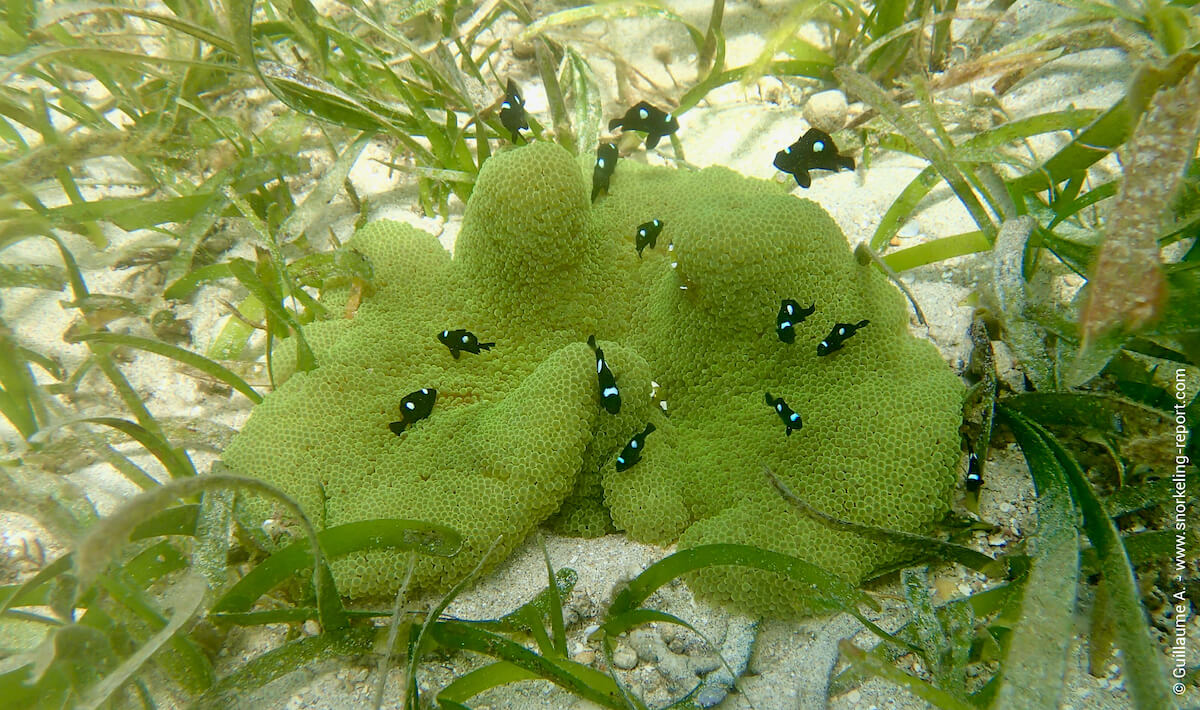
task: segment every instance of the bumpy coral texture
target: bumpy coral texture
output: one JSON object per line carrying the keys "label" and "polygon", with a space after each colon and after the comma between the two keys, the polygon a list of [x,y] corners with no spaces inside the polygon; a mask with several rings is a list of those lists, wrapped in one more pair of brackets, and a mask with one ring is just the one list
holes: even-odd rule
{"label": "bumpy coral texture", "polygon": [[[395,223],[376,221],[349,241],[374,267],[376,289],[353,316],[306,327],[320,366],[293,375],[258,407],[223,457],[236,470],[280,485],[326,526],[382,516],[446,523],[466,535],[467,546],[456,558],[421,558],[414,583],[423,589],[444,589],[468,573],[498,537],[491,567],[545,520],[566,533],[594,535],[618,529],[639,540],[688,546],[719,542],[747,543],[791,554],[855,581],[903,557],[903,548],[831,524],[786,503],[763,475],[767,466],[811,508],[850,522],[918,533],[945,514],[958,455],[961,386],[931,345],[908,335],[905,302],[876,269],[855,262],[838,227],[816,203],[790,196],[779,186],[714,167],[691,173],[620,162],[608,194],[589,205],[589,188],[577,163],[556,144],[537,143],[493,156],[482,168],[452,260],[426,233]],[[812,610],[801,589],[769,573],[727,567],[705,570],[690,579],[699,592],[761,613],[783,615]],[[393,594],[406,567],[399,553],[373,552],[339,560],[334,567],[342,591],[358,598]],[[616,417],[600,408],[593,355],[583,341],[595,332],[622,389],[623,409]],[[433,413],[399,438],[388,429],[402,396],[423,386],[440,391]],[[774,334],[775,316],[784,297],[817,306],[788,346]],[[435,334],[459,327],[496,344],[494,350],[454,360]],[[836,354],[818,358],[815,347],[835,322],[871,321]],[[648,421],[656,423],[639,464],[618,474],[613,465],[618,451]],[[804,419],[803,429],[790,435],[764,399],[765,391],[784,398]],[[665,222],[657,247],[637,257],[632,240],[637,226],[655,217]],[[669,407],[669,417],[650,399],[652,378]]]}

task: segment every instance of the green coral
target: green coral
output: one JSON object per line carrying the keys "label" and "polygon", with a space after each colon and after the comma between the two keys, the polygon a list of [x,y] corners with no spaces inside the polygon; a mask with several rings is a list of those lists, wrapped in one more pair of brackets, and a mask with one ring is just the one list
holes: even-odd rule
{"label": "green coral", "polygon": [[[348,244],[371,260],[376,288],[353,315],[306,327],[320,367],[293,375],[259,406],[224,455],[230,467],[281,486],[327,526],[374,517],[414,518],[444,523],[464,532],[468,546],[457,558],[420,560],[414,583],[426,589],[444,588],[468,572],[497,537],[501,559],[547,518],[565,533],[595,535],[619,528],[638,540],[687,546],[716,542],[749,543],[795,555],[854,580],[903,556],[901,548],[826,524],[784,502],[762,473],[767,466],[812,508],[847,521],[920,533],[945,513],[957,459],[961,386],[931,345],[907,334],[905,301],[875,268],[855,262],[838,227],[816,203],[794,198],[778,186],[715,167],[691,173],[621,162],[608,195],[590,206],[582,171],[567,152],[546,142],[494,155],[481,170],[452,260],[428,234],[397,223],[377,222],[359,231]],[[771,615],[805,611],[802,593],[765,573],[717,567],[692,579],[700,591]],[[397,555],[375,552],[338,561],[334,568],[343,592],[360,597],[392,594],[405,567]],[[388,429],[402,396],[424,386],[440,392],[433,414],[399,438]],[[623,391],[623,408],[616,417],[600,408],[593,354],[583,342],[595,332]],[[784,297],[818,306],[788,346],[774,332],[775,315]],[[496,348],[455,360],[435,337],[442,329],[467,328]],[[617,474],[612,458],[648,420],[657,424],[639,465]],[[832,356],[816,357],[816,344],[838,321],[871,323]],[[790,436],[762,398],[769,389],[804,417],[804,429]],[[638,258],[632,244],[635,228],[654,217],[666,223],[657,248]],[[669,418],[651,401],[651,378],[669,405]]]}

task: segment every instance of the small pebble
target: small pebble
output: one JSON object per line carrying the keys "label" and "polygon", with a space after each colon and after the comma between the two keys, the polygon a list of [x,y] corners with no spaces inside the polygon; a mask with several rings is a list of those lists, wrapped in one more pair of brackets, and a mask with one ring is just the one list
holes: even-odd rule
{"label": "small pebble", "polygon": [[900,246],[902,242],[898,236],[894,236],[890,241],[889,239],[889,245],[894,246]]}
{"label": "small pebble", "polygon": [[659,649],[663,647],[661,640],[651,629],[637,629],[630,633],[627,643],[642,661],[649,663],[656,663],[660,660]]}
{"label": "small pebble", "polygon": [[520,41],[518,42],[513,42],[512,47],[513,55],[518,59],[529,59],[534,57],[535,53],[533,41]]}
{"label": "small pebble", "polygon": [[620,669],[627,670],[633,669],[638,664],[638,657],[636,652],[627,645],[623,643],[619,643],[613,654],[612,661],[614,666]]}
{"label": "small pebble", "polygon": [[1007,543],[1006,539],[999,533],[994,533],[988,536],[988,545],[995,547],[1005,546]]}
{"label": "small pebble", "polygon": [[573,660],[578,663],[585,665],[589,665],[594,662],[596,655],[594,651],[589,649],[579,652],[573,656]]}
{"label": "small pebble", "polygon": [[839,90],[834,89],[813,94],[804,105],[802,112],[804,118],[810,125],[828,133],[832,134],[842,129],[846,125],[848,107],[845,95]]}

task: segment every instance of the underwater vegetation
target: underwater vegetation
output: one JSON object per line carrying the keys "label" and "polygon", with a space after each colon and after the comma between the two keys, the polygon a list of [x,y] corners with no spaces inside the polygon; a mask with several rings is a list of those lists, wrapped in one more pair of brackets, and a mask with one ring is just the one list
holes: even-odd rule
{"label": "underwater vegetation", "polygon": [[[344,244],[371,264],[374,288],[350,318],[341,317],[348,289],[327,292],[322,302],[335,317],[302,327],[318,367],[293,374],[259,405],[222,456],[232,470],[277,485],[325,527],[383,517],[439,522],[464,534],[464,549],[453,558],[418,560],[411,583],[418,589],[444,591],[471,572],[494,539],[501,539],[485,570],[499,562],[548,517],[561,533],[593,536],[619,529],[642,541],[691,547],[719,542],[755,545],[798,557],[851,580],[898,561],[905,549],[826,525],[785,502],[762,472],[767,466],[812,508],[851,522],[921,534],[946,515],[956,476],[963,388],[932,346],[907,334],[906,301],[878,269],[856,262],[835,222],[815,203],[790,196],[778,184],[748,179],[716,166],[695,173],[620,162],[606,194],[590,205],[581,167],[564,148],[544,141],[492,155],[474,186],[452,261],[431,236],[397,223],[371,223]],[[811,607],[802,590],[754,570],[706,570],[695,579],[696,587],[769,616]],[[332,565],[343,591],[353,596],[391,595],[405,575],[404,555],[375,552],[343,558]],[[385,424],[397,416],[398,394],[428,387],[438,391],[433,413],[397,438]],[[453,359],[433,334],[463,327],[497,342],[478,357]],[[620,392],[618,407],[605,410],[585,338],[595,332]],[[791,297],[817,305],[787,344],[774,332],[778,303]],[[805,426],[790,437],[762,401],[764,390],[777,392],[802,414]],[[614,457],[648,422],[657,427],[638,464],[618,473]],[[639,260],[633,243],[637,226],[661,218],[667,248],[650,249]],[[872,324],[834,351],[823,339],[840,320]],[[651,380],[667,410],[651,400]]]}
{"label": "underwater vegetation", "polygon": [[[1119,664],[1125,705],[1154,710],[1195,705],[1196,505],[1200,374],[1200,20],[1191,1],[1007,3],[961,9],[956,1],[712,3],[705,22],[657,2],[603,3],[550,11],[521,2],[239,0],[100,5],[9,0],[0,12],[0,507],[23,528],[0,531],[0,704],[35,707],[279,706],[323,662],[373,666],[374,706],[467,708],[481,692],[536,678],[608,709],[651,706],[616,650],[642,626],[673,627],[715,654],[720,642],[658,603],[680,578],[702,595],[771,618],[841,611],[870,632],[870,641],[841,639],[820,702],[880,679],[938,708],[1046,708],[1064,703],[1075,648],[1097,678]],[[545,587],[501,618],[464,620],[446,615],[448,605],[539,529],[589,537],[613,531],[679,549],[624,581],[585,619],[567,612],[578,573],[545,553]],[[689,125],[741,84],[742,99],[808,122],[763,153],[783,174],[774,183],[688,163]],[[957,256],[973,270],[969,358],[960,376],[907,327],[926,320],[906,284]],[[1109,106],[1008,114],[1014,90],[1092,49],[1120,53],[1132,70]],[[864,176],[898,153],[921,163],[855,250],[810,195],[839,170]],[[386,196],[360,194],[352,168],[370,162],[407,176],[405,199],[425,214],[463,223],[452,258],[426,231],[375,217]],[[668,704],[686,708],[741,701],[749,644],[740,658],[718,654],[708,678],[689,671]],[[1018,534],[987,514],[1000,461],[1019,455],[1033,510]],[[975,226],[895,249],[904,224],[943,193],[959,202]],[[650,26],[656,42],[638,63],[589,30]],[[758,57],[735,66],[725,32],[766,12]],[[194,407],[180,408],[145,382],[149,370],[199,381]],[[855,110],[819,121],[799,104],[830,90]],[[101,506],[96,470],[137,489],[114,508]],[[1032,4],[1051,19],[1024,36],[1007,34]],[[936,580],[951,569],[974,581],[947,594]],[[271,642],[237,656],[256,633]],[[435,681],[448,662],[462,674]]]}

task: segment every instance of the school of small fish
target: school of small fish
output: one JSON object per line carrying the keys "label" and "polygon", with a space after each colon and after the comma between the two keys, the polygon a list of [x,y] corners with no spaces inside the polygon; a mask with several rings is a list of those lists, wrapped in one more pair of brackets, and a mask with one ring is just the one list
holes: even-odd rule
{"label": "school of small fish", "polygon": [[[807,189],[811,184],[810,170],[854,170],[854,159],[841,155],[829,134],[811,127],[800,139],[775,155],[774,166],[794,177],[798,185]],[[609,128],[646,132],[646,149],[653,149],[662,137],[674,134],[679,128],[678,120],[671,114],[642,101],[632,107],[621,117],[610,120]],[[398,436],[414,423],[431,415],[437,395],[436,389],[424,388],[403,397],[400,406],[401,420],[389,424],[389,428]],[[588,342],[596,357],[597,385],[602,407],[610,414],[620,413],[621,398],[616,379],[594,337],[589,335]],[[817,311],[815,302],[806,308],[794,299],[783,299],[776,320],[776,333],[782,344],[795,344],[796,327]],[[521,137],[520,130],[528,128],[524,102],[514,81],[509,78],[500,112],[500,122],[511,134],[514,143]],[[614,143],[600,143],[593,172],[592,202],[602,193],[607,194],[620,153]],[[475,334],[465,329],[446,329],[437,335],[456,360],[464,352],[475,354],[492,349],[494,342],[480,342]],[[821,357],[828,356],[844,348],[846,341],[870,323],[867,319],[854,323],[835,323],[830,332],[817,344],[816,354]],[[624,471],[641,461],[647,435],[655,431],[654,423],[648,423],[643,431],[633,436],[615,460],[616,471]],[[784,424],[786,437],[803,429],[802,417],[782,399],[767,392],[764,399]],[[664,227],[662,220],[656,218],[637,226],[634,241],[639,259],[647,247],[653,249]],[[966,484],[969,491],[977,491],[982,483],[976,454],[970,451]]]}

